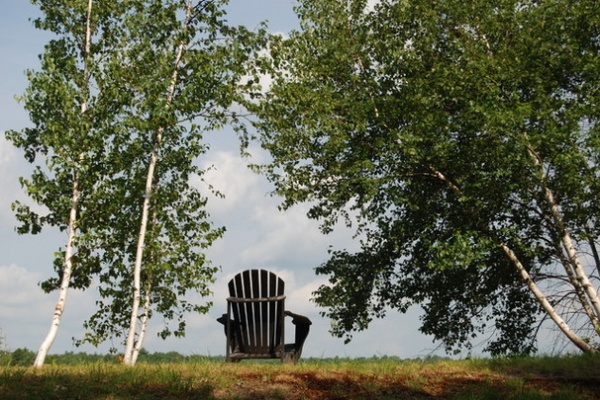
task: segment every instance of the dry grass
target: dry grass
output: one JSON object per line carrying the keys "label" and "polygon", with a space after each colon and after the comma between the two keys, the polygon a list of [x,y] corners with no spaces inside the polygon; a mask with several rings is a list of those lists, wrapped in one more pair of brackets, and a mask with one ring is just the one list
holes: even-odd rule
{"label": "dry grass", "polygon": [[40,371],[21,367],[4,367],[0,373],[0,399],[90,399],[94,400],[167,399],[187,400],[194,399],[471,399],[600,399],[600,357],[569,357],[565,358],[533,358],[513,360],[477,360],[428,362],[391,360],[309,360],[296,365],[245,362],[237,364],[227,364],[214,360],[192,364],[163,364],[159,365],[141,364],[133,368],[117,365],[101,363],[77,366],[48,366]]}

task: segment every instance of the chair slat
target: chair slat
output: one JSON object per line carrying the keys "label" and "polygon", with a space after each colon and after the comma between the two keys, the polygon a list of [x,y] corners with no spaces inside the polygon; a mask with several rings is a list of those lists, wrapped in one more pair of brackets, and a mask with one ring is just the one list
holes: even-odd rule
{"label": "chair slat", "polygon": [[[231,349],[241,352],[246,352],[247,342],[245,339],[244,334],[245,329],[242,327],[246,325],[246,314],[245,316],[243,305],[234,303],[233,302],[232,307],[233,320],[240,322],[239,323],[239,328],[236,333],[238,349]],[[244,297],[243,286],[243,280],[241,274],[238,274],[230,281],[229,286],[230,295],[234,297]]]}
{"label": "chair slat", "polygon": [[[246,316],[245,334],[247,342],[247,352],[256,353],[255,328],[256,322],[254,318],[254,303],[245,303],[243,308]],[[252,279],[252,272],[255,270],[249,270],[242,273],[243,279],[244,297],[249,298],[256,298],[253,292],[252,287],[253,284]]]}
{"label": "chair slat", "polygon": [[[272,319],[275,321],[274,334],[274,342],[283,347],[284,339],[284,302],[280,303],[275,303],[275,317]],[[274,275],[275,283],[275,290],[277,294],[284,294],[284,281],[280,278]],[[283,348],[279,350],[283,353]]]}

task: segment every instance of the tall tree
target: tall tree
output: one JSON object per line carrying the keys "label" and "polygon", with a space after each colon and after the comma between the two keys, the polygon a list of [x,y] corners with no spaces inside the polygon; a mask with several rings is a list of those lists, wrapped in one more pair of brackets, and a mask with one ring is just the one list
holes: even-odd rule
{"label": "tall tree", "polygon": [[[38,352],[34,366],[41,367],[57,333],[64,310],[69,287],[84,288],[90,284],[89,274],[98,268],[97,257],[82,257],[88,250],[79,246],[80,238],[95,229],[88,221],[81,220],[81,213],[94,208],[94,203],[106,193],[94,189],[96,176],[103,176],[104,162],[104,135],[110,135],[109,131],[104,132],[100,126],[111,126],[111,101],[96,95],[93,89],[97,71],[98,54],[113,45],[117,21],[110,18],[115,6],[105,5],[98,7],[91,0],[58,2],[34,2],[45,16],[34,21],[35,27],[53,32],[58,37],[49,42],[41,58],[41,71],[28,71],[30,85],[22,99],[34,126],[20,131],[7,132],[7,138],[24,151],[25,159],[34,164],[39,157],[45,159],[45,166],[37,164],[30,179],[21,179],[22,185],[33,200],[47,208],[47,214],[42,216],[32,210],[28,205],[16,202],[13,206],[21,223],[18,233],[38,233],[44,225],[55,226],[67,232],[66,246],[58,252],[54,264],[59,276],[41,285],[46,290],[59,289],[59,296],[54,312],[50,329]],[[104,34],[97,35],[101,28]]]}
{"label": "tall tree", "polygon": [[301,1],[297,9],[302,29],[271,45],[269,69],[274,84],[256,110],[261,120],[256,124],[264,147],[270,151],[274,161],[264,169],[284,199],[284,208],[303,201],[312,204],[308,216],[322,221],[323,231],[331,231],[340,218],[355,224],[362,249],[354,254],[344,250],[332,251],[330,260],[315,269],[329,276],[330,282],[317,290],[315,300],[333,320],[332,333],[350,339],[352,331],[366,329],[373,317],[383,317],[390,308],[402,311],[417,303],[425,309],[420,330],[442,341],[449,351],[471,346],[471,340],[491,327],[495,332],[485,350],[493,354],[522,354],[536,351],[536,323],[542,317],[549,318],[576,347],[587,353],[598,350],[600,307],[597,286],[599,261],[595,245],[599,234],[599,111],[597,79],[600,63],[600,5],[592,0],[532,1],[381,0],[369,8],[364,0],[336,1]]}
{"label": "tall tree", "polygon": [[[202,142],[203,132],[221,128],[226,122],[243,129],[228,108],[253,85],[242,84],[247,73],[247,67],[264,40],[265,31],[249,32],[244,27],[232,28],[226,25],[223,1],[170,1],[154,0],[141,2],[130,10],[123,24],[122,43],[107,65],[112,74],[107,83],[119,82],[119,90],[113,94],[126,106],[120,124],[127,133],[126,140],[115,141],[111,150],[113,165],[121,165],[124,172],[116,178],[113,193],[128,212],[116,219],[120,223],[108,225],[96,239],[95,248],[102,248],[102,261],[107,267],[99,275],[101,298],[98,310],[84,325],[91,331],[83,340],[96,344],[110,337],[125,337],[124,363],[134,365],[141,349],[150,317],[156,312],[161,313],[167,323],[159,335],[164,338],[172,334],[185,335],[185,315],[190,312],[206,313],[211,303],[199,304],[185,297],[189,292],[204,297],[210,293],[208,285],[212,282],[217,269],[206,260],[203,251],[224,232],[222,228],[215,229],[207,222],[206,197],[201,194],[199,185],[203,172],[195,161],[206,151],[207,145]],[[178,321],[174,329],[169,324],[171,320]]]}
{"label": "tall tree", "polygon": [[[143,135],[150,151],[149,160],[145,166],[145,186],[133,267],[134,291],[124,359],[126,364],[134,364],[142,344],[145,328],[153,303],[169,320],[175,316],[171,310],[174,306],[179,308],[176,334],[183,335],[185,325],[183,313],[191,310],[206,311],[207,307],[196,306],[183,301],[178,304],[175,299],[184,295],[189,288],[208,295],[208,285],[217,269],[204,267],[204,256],[196,251],[206,247],[221,234],[222,230],[212,231],[205,222],[204,199],[191,185],[190,178],[203,174],[193,162],[206,150],[201,141],[203,131],[220,127],[227,119],[235,124],[235,118],[228,116],[226,111],[239,94],[238,85],[246,71],[245,67],[263,32],[254,35],[242,28],[234,29],[227,27],[224,20],[223,1],[204,1],[184,1],[150,1],[132,17],[125,59],[134,60],[132,67],[141,59],[145,60],[143,69],[138,69],[131,87],[142,95],[135,107],[133,126],[144,126]],[[168,327],[161,333],[162,337],[171,333]],[[142,322],[139,330],[137,326],[138,319]]]}

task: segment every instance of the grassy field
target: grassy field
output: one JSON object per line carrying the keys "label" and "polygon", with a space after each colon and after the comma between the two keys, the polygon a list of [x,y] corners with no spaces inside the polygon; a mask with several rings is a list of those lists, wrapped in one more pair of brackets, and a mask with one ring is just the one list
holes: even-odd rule
{"label": "grassy field", "polygon": [[0,371],[0,399],[92,399],[96,400],[157,399],[454,399],[600,399],[600,357],[577,356],[558,358],[532,358],[493,360],[431,361],[404,361],[390,358],[357,360],[337,359],[324,360],[310,359],[293,366],[274,363],[242,362],[235,365],[209,359],[193,363],[153,364],[140,363],[134,368],[103,362],[78,365],[49,365],[40,370],[25,367],[5,366]]}

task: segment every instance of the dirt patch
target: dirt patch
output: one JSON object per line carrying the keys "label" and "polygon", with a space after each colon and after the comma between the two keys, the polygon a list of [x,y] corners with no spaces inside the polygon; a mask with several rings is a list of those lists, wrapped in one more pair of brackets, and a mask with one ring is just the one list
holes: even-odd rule
{"label": "dirt patch", "polygon": [[450,399],[466,395],[477,397],[492,393],[496,396],[509,397],[516,392],[529,392],[544,396],[550,396],[566,390],[572,391],[580,399],[596,399],[600,389],[600,379],[585,379],[575,380],[547,378],[517,378],[491,373],[472,373],[445,371],[419,371],[413,374],[394,373],[378,374],[365,374],[354,371],[285,371],[260,374],[260,372],[240,374],[239,381],[229,386],[227,390],[215,390],[214,395],[219,399],[231,398],[248,400],[269,399],[298,399],[333,400],[356,399],[406,399],[410,400],[441,399]]}

